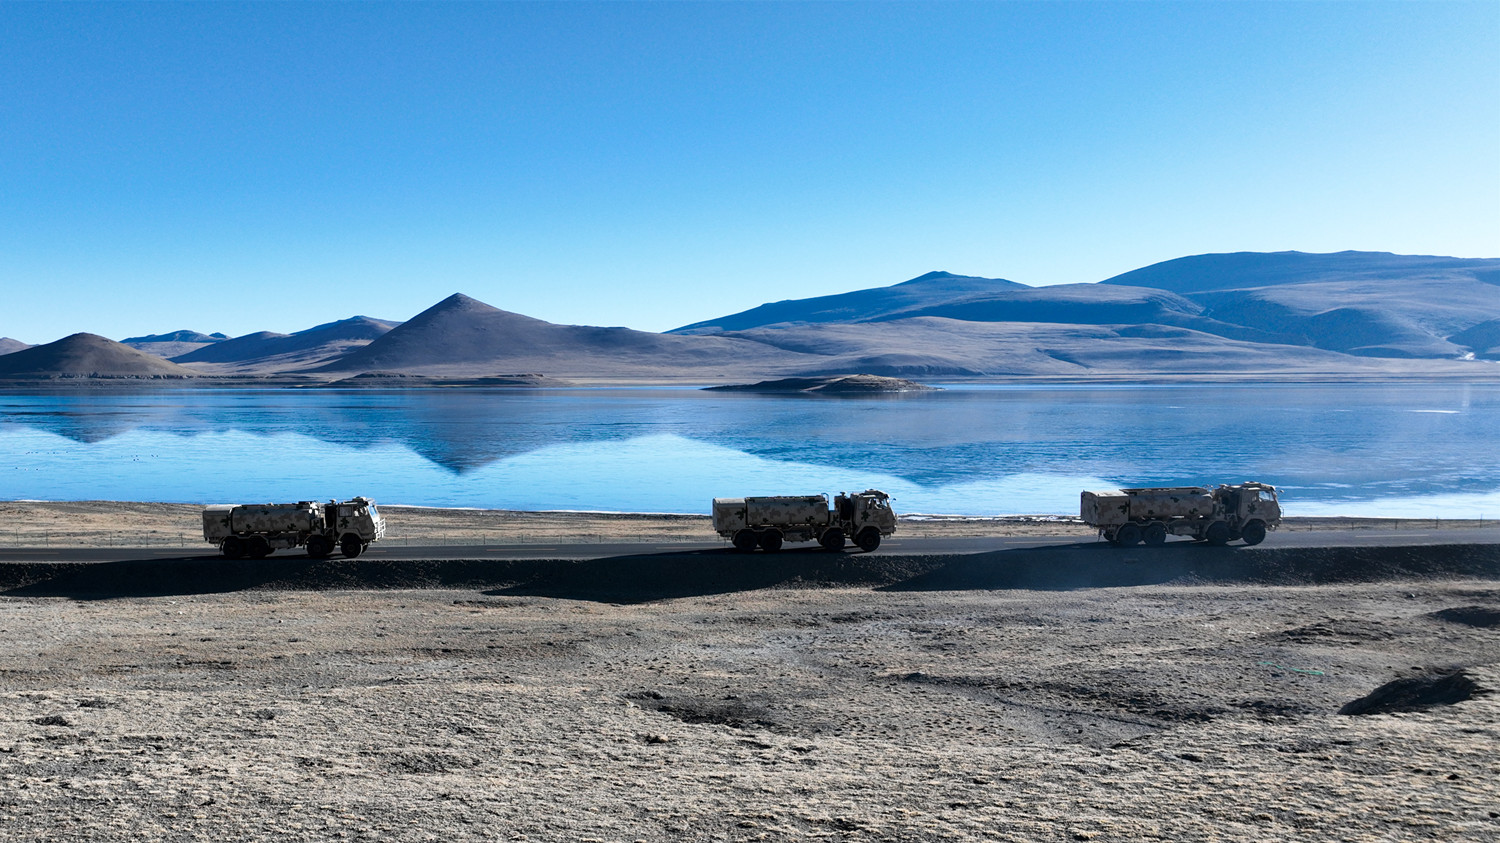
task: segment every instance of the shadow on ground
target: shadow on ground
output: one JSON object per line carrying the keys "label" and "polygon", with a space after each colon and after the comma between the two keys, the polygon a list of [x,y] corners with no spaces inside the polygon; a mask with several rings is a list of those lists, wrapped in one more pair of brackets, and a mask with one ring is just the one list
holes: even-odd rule
{"label": "shadow on ground", "polygon": [[1212,547],[1190,542],[1175,542],[1154,548],[1121,549],[1098,543],[1007,551],[948,558],[941,566],[884,587],[894,591],[999,589],[1065,590],[1178,583],[1291,585],[1435,578],[1500,578],[1500,545],[1443,545],[1400,547],[1324,547],[1318,548]]}
{"label": "shadow on ground", "polygon": [[715,550],[610,557],[590,560],[494,559],[399,560],[279,558],[231,561],[213,555],[97,563],[13,563],[0,565],[0,595],[97,599],[203,594],[251,590],[305,590],[447,588],[481,589],[492,595],[539,596],[621,604],[772,588],[862,587],[898,591],[1014,589],[1057,590],[1168,584],[1306,584],[1440,578],[1500,579],[1500,545],[1311,548],[1209,547],[1182,541],[1157,548],[1115,549],[1099,542],[964,555],[838,554],[811,549],[745,554]]}

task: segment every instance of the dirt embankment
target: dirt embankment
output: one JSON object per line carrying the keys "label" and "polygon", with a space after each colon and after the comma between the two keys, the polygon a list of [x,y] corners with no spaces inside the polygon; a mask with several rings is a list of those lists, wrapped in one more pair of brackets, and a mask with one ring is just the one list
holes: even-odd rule
{"label": "dirt embankment", "polygon": [[804,548],[774,555],[737,553],[716,549],[579,559],[518,559],[466,558],[466,548],[456,547],[442,559],[408,560],[283,557],[233,561],[214,556],[90,563],[18,562],[0,565],[0,594],[12,596],[61,596],[87,599],[198,594],[252,590],[283,591],[348,589],[486,588],[507,594],[631,603],[758,590],[863,587],[895,591],[1039,590],[1050,591],[1172,584],[1301,585],[1466,578],[1500,579],[1500,546],[1459,544],[1403,547],[1207,548],[1183,542],[1142,552],[1120,551],[1100,543],[1079,544],[960,555],[834,554]]}

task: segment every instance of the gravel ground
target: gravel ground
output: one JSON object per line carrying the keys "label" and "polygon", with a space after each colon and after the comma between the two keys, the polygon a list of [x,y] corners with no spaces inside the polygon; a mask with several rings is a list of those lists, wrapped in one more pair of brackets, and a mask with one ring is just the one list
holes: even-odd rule
{"label": "gravel ground", "polygon": [[[1268,585],[1232,582],[1101,588],[953,588],[941,581],[858,587],[727,590],[661,599],[588,599],[562,585],[372,590],[237,588],[146,596],[42,596],[12,589],[0,605],[0,839],[78,841],[257,839],[656,841],[705,840],[1479,840],[1500,838],[1500,699],[1486,692],[1500,686],[1500,584],[1494,577]],[[1403,678],[1401,698],[1429,709],[1351,716],[1339,708]],[[1468,699],[1436,698],[1439,686]]]}

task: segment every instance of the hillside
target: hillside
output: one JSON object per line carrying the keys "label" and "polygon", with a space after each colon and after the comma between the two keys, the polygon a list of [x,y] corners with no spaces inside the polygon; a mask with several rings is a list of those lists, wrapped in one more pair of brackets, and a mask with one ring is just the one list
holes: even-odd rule
{"label": "hillside", "polygon": [[379,338],[329,364],[309,370],[320,374],[387,371],[450,376],[480,376],[532,372],[554,377],[648,378],[694,376],[708,378],[771,369],[779,372],[815,357],[744,340],[648,333],[629,329],[560,325],[502,310],[456,293]]}
{"label": "hillside", "polygon": [[1038,377],[1066,380],[1123,380],[1144,378],[1247,379],[1259,378],[1290,379],[1413,377],[1495,376],[1493,366],[1455,360],[1381,360],[1357,357],[1319,349],[1236,340],[1200,331],[1161,325],[1086,325],[972,321],[924,317],[877,323],[800,325],[778,325],[722,335],[800,351],[816,349],[823,353],[817,368],[798,371],[801,376],[858,372],[905,378],[1015,378]]}
{"label": "hillside", "polygon": [[198,374],[191,370],[94,334],[78,333],[47,344],[36,346],[0,356],[0,379],[124,378],[129,379],[190,378]]}
{"label": "hillside", "polygon": [[[935,273],[896,286],[770,305],[684,327],[677,332],[751,336],[754,329],[810,324],[862,324],[935,316],[962,322],[1178,328],[1244,342],[1317,349],[1355,356],[1392,359],[1458,360],[1470,356],[1485,360],[1495,346],[1481,325],[1500,318],[1500,260],[1397,255],[1361,252],[1320,254],[1290,253],[1201,255],[1157,264],[1098,283],[1032,288],[1010,282],[979,284],[980,280]],[[826,307],[828,302],[884,302],[884,307]],[[1098,338],[1083,330],[1076,339],[1087,346]],[[807,350],[806,341],[798,338],[792,346]],[[952,357],[951,350],[938,346],[941,356]]]}
{"label": "hillside", "polygon": [[172,332],[128,338],[121,341],[124,345],[167,359],[182,355],[211,344],[228,339],[223,333],[205,334],[190,330],[180,330]]}
{"label": "hillside", "polygon": [[197,370],[219,374],[269,373],[307,368],[331,361],[382,336],[401,323],[361,316],[324,324],[288,335],[269,332],[259,332],[207,345],[173,358],[173,362],[188,365]]}
{"label": "hillside", "polygon": [[1162,262],[1118,275],[1100,282],[1105,284],[1162,289],[1184,295],[1224,290],[1337,281],[1412,279],[1467,279],[1500,285],[1500,259],[1473,259],[1436,256],[1395,255],[1391,253],[1348,251],[1333,253],[1309,253],[1288,251],[1272,253],[1243,252],[1196,255]]}
{"label": "hillside", "polygon": [[[1007,280],[934,272],[895,285],[765,305],[661,334],[621,328],[555,324],[494,307],[455,293],[403,324],[357,316],[290,334],[262,332],[226,340],[188,332],[132,338],[143,345],[212,340],[167,362],[97,336],[60,356],[55,344],[3,356],[14,377],[76,377],[89,372],[111,377],[291,375],[335,380],[365,373],[416,376],[451,385],[497,384],[501,378],[526,374],[528,384],[580,381],[705,383],[868,374],[905,378],[1050,378],[1072,380],[1268,378],[1496,377],[1500,346],[1500,261],[1347,252],[1323,255],[1297,253],[1204,255],[1164,262],[1101,282],[1033,288]],[[419,381],[388,377],[357,382],[408,385]]]}
{"label": "hillside", "polygon": [[0,356],[32,347],[29,344],[7,337],[0,337]]}
{"label": "hillside", "polygon": [[1483,322],[1500,318],[1500,260],[1398,255],[1367,252],[1316,254],[1289,252],[1269,254],[1245,253],[1194,256],[1156,264],[1106,280],[1103,285],[1149,286],[1178,293],[1202,306],[1205,318],[1257,332],[1268,341],[1327,349],[1360,356],[1392,358],[1460,358],[1470,353],[1483,358],[1484,348],[1456,338]]}
{"label": "hillside", "polygon": [[1030,289],[1015,282],[999,279],[955,275],[947,272],[935,271],[892,286],[798,300],[790,300],[762,305],[743,312],[687,325],[669,332],[676,334],[701,334],[739,330],[787,322],[819,323],[824,322],[857,322],[893,317],[897,314],[988,295],[1000,291]]}

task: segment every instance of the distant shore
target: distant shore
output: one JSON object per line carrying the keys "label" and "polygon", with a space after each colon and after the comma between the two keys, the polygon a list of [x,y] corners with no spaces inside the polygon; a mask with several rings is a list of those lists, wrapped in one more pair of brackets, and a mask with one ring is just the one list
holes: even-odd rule
{"label": "distant shore", "polygon": [[[355,389],[366,391],[439,389],[498,389],[531,390],[593,388],[704,388],[746,385],[747,378],[706,378],[697,376],[599,377],[584,375],[405,376],[364,379],[350,378],[332,379],[298,375],[272,375],[260,376],[204,374],[179,377],[90,377],[68,376],[19,378],[0,378],[0,392],[162,389]],[[923,385],[1106,385],[1341,384],[1500,383],[1500,363],[1486,371],[1429,371],[1374,373],[1359,371],[1306,371],[1267,373],[1208,372],[1158,373],[1095,373],[1087,376],[1031,375],[935,375],[918,378]]]}
{"label": "distant shore", "polygon": [[[388,523],[387,541],[455,544],[572,542],[652,542],[719,543],[707,514],[673,514],[503,510],[414,507],[378,504]],[[74,547],[151,546],[195,547],[204,544],[201,531],[201,504],[105,501],[0,501],[0,545],[12,547],[63,545]],[[899,521],[898,535],[917,537],[1095,536],[1095,531],[1070,514],[1046,514],[992,517],[904,514]],[[1384,529],[1461,529],[1495,525],[1494,519],[1369,518],[1353,517],[1294,517],[1283,520],[1281,531]]]}

